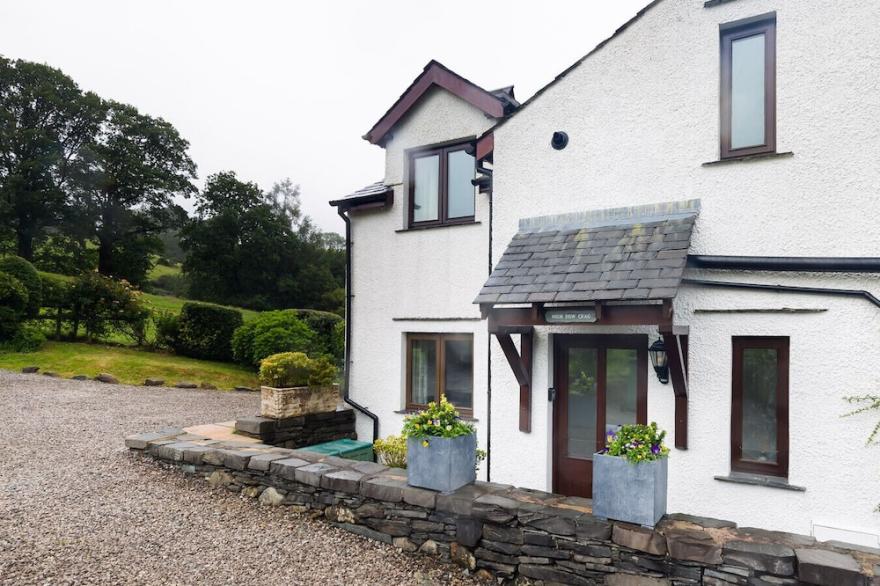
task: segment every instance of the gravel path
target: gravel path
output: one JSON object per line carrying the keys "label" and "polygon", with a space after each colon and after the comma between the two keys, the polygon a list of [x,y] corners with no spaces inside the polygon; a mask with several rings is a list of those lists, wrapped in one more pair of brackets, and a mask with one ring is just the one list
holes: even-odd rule
{"label": "gravel path", "polygon": [[438,584],[476,584],[457,568],[414,556],[279,508],[260,507],[256,502],[224,491],[210,492],[204,480],[191,478],[130,456],[123,445],[123,436],[166,426],[184,426],[228,420],[258,411],[258,396],[248,393],[129,387],[0,372],[0,584],[20,586],[28,584],[286,584],[405,585]]}

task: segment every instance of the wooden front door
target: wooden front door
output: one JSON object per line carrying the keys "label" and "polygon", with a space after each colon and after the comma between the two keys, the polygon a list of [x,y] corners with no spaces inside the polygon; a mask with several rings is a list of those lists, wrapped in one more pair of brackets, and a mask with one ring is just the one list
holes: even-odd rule
{"label": "wooden front door", "polygon": [[554,361],[556,396],[554,402],[554,451],[553,466],[554,492],[571,496],[592,497],[592,455],[604,447],[606,434],[626,423],[647,423],[647,355],[648,339],[646,335],[558,335],[555,339]]}

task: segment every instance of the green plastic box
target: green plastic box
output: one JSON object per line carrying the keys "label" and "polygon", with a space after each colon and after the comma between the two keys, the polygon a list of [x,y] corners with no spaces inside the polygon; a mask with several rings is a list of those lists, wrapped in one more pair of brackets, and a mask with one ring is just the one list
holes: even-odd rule
{"label": "green plastic box", "polygon": [[368,442],[346,439],[332,441],[301,448],[301,450],[313,452],[328,456],[335,456],[348,459],[362,461],[373,461],[373,453],[372,444]]}

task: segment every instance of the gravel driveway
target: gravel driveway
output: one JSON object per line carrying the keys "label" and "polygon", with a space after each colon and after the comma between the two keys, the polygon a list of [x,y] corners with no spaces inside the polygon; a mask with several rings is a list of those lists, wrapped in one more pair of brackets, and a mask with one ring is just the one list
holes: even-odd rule
{"label": "gravel driveway", "polygon": [[259,398],[249,393],[130,387],[0,372],[0,584],[19,586],[29,584],[336,584],[381,586],[395,584],[473,584],[459,569],[414,556],[278,508],[261,507],[255,502],[224,491],[210,492],[206,483],[131,457],[123,445],[123,436],[166,426],[184,426],[228,420],[257,412]]}

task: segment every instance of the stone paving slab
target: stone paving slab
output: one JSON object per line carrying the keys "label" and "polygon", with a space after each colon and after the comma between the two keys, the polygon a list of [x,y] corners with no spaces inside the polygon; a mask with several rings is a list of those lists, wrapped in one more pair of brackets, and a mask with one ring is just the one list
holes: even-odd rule
{"label": "stone paving slab", "polygon": [[798,564],[798,577],[803,581],[821,586],[864,586],[868,582],[861,573],[860,566],[851,555],[827,550],[802,548],[795,550]]}
{"label": "stone paving slab", "polygon": [[224,422],[211,424],[198,425],[184,428],[185,432],[205,437],[209,439],[225,441],[234,441],[244,443],[254,444],[259,443],[258,439],[234,433],[235,429],[235,421]]}
{"label": "stone paving slab", "polygon": [[271,463],[278,460],[282,460],[289,457],[289,453],[273,453],[264,453],[256,455],[250,458],[248,465],[248,469],[260,471],[269,471]]}
{"label": "stone paving slab", "polygon": [[270,474],[279,476],[288,480],[295,481],[295,470],[300,467],[306,466],[310,464],[310,462],[293,457],[272,461],[270,465]]}

